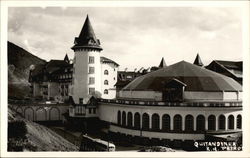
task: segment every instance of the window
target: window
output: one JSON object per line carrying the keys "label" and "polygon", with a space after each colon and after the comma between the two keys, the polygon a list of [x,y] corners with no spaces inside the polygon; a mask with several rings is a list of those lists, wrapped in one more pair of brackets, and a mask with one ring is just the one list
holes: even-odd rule
{"label": "window", "polygon": [[196,119],[197,124],[196,125],[196,130],[199,131],[204,131],[205,129],[205,117],[202,115],[198,115]]}
{"label": "window", "polygon": [[95,61],[94,62],[94,57],[93,56],[89,56],[89,63],[94,63]]}
{"label": "window", "polygon": [[146,113],[144,113],[142,117],[142,128],[145,130],[149,130],[149,115]]}
{"label": "window", "polygon": [[96,108],[93,108],[93,114],[96,114]]}
{"label": "window", "polygon": [[215,130],[216,128],[216,117],[214,115],[210,115],[208,118],[208,130]]}
{"label": "window", "polygon": [[108,94],[108,90],[106,88],[104,91],[104,94]]}
{"label": "window", "polygon": [[108,80],[105,80],[104,83],[104,85],[108,85]]}
{"label": "window", "polygon": [[135,113],[134,118],[134,125],[135,129],[140,129],[140,115],[137,111],[137,113]]}
{"label": "window", "polygon": [[171,130],[170,129],[170,116],[168,114],[164,114],[162,117],[162,130],[167,131]]}
{"label": "window", "polygon": [[89,114],[93,113],[92,112],[92,108],[89,108]]}
{"label": "window", "polygon": [[89,84],[95,84],[95,78],[93,77],[89,77]]}
{"label": "window", "polygon": [[122,125],[125,126],[126,126],[126,114],[123,110],[122,115]]}
{"label": "window", "polygon": [[160,129],[159,126],[159,115],[157,114],[153,114],[152,117],[152,130],[159,130]]}
{"label": "window", "polygon": [[225,116],[224,115],[220,115],[219,118],[219,123],[218,121],[219,125],[219,129],[221,130],[225,130]]}
{"label": "window", "polygon": [[193,117],[192,115],[187,115],[185,119],[185,130],[188,131],[193,131],[194,122]]}
{"label": "window", "polygon": [[116,80],[115,76],[114,79],[115,80]]}
{"label": "window", "polygon": [[94,94],[95,92],[95,88],[89,88],[89,94]]}
{"label": "window", "polygon": [[104,73],[104,75],[108,75],[109,74],[108,70],[105,70]]}
{"label": "window", "polygon": [[179,115],[175,115],[174,118],[174,130],[177,131],[182,131],[182,117]]}
{"label": "window", "polygon": [[94,74],[95,72],[95,68],[93,67],[89,67],[89,74]]}
{"label": "window", "polygon": [[237,128],[240,129],[242,128],[242,119],[241,115],[238,115],[237,118]]}
{"label": "window", "polygon": [[117,116],[117,121],[118,125],[121,125],[121,113],[122,112],[118,111]]}
{"label": "window", "polygon": [[79,104],[83,104],[83,98],[79,98]]}
{"label": "window", "polygon": [[127,117],[128,120],[127,121],[128,127],[132,127],[132,120],[133,122],[132,117],[132,113],[130,112],[128,112],[128,119]]}
{"label": "window", "polygon": [[228,118],[228,129],[234,129],[234,116],[232,115],[231,114]]}

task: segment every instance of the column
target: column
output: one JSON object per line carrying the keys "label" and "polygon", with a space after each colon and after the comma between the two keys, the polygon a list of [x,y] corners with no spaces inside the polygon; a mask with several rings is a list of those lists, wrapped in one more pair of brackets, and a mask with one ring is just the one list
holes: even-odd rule
{"label": "column", "polygon": [[209,130],[208,129],[208,117],[205,116],[205,131]]}
{"label": "column", "polygon": [[132,113],[132,127],[134,127],[134,113],[130,112]]}
{"label": "column", "polygon": [[218,116],[215,116],[215,124],[216,124],[215,128],[216,126],[215,131],[218,131],[219,127]]}
{"label": "column", "polygon": [[174,117],[170,115],[170,130],[173,130],[174,128]]}
{"label": "column", "polygon": [[234,130],[237,130],[237,115],[234,115]]}
{"label": "column", "polygon": [[225,130],[228,130],[228,117],[229,116],[225,115]]}
{"label": "column", "polygon": [[152,115],[149,114],[149,129],[153,128],[152,127]]}
{"label": "column", "polygon": [[196,120],[197,116],[193,116],[194,118],[194,128],[193,126],[194,131],[198,130],[196,128],[197,121],[196,123],[197,119]]}
{"label": "column", "polygon": [[162,117],[163,116],[159,115],[159,128],[161,131],[162,127]]}
{"label": "column", "polygon": [[182,120],[182,131],[186,130],[185,129],[185,114],[183,117],[181,114]]}

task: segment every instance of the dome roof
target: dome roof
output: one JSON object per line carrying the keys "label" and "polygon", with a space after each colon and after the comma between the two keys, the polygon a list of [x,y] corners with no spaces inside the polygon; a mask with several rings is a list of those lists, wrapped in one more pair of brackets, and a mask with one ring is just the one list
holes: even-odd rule
{"label": "dome roof", "polygon": [[162,91],[166,84],[174,79],[179,81],[185,84],[185,91],[242,91],[242,86],[233,79],[215,72],[209,70],[199,66],[183,61],[177,63],[172,65],[147,74],[142,76],[138,77],[121,90],[130,90],[134,91],[139,90],[145,90]]}

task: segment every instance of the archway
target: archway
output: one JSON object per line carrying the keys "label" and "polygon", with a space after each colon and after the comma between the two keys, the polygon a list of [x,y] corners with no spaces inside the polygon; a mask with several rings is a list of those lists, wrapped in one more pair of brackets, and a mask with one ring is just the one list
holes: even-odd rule
{"label": "archway", "polygon": [[30,107],[29,107],[25,109],[24,112],[24,116],[27,120],[34,121],[34,110]]}

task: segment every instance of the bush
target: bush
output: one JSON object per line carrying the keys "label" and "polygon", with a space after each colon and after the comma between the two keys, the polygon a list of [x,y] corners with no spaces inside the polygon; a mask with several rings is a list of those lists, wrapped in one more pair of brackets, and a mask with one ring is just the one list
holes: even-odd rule
{"label": "bush", "polygon": [[12,121],[14,122],[9,122],[8,125],[8,139],[12,138],[19,139],[26,139],[26,136],[27,130],[25,122],[21,121]]}

